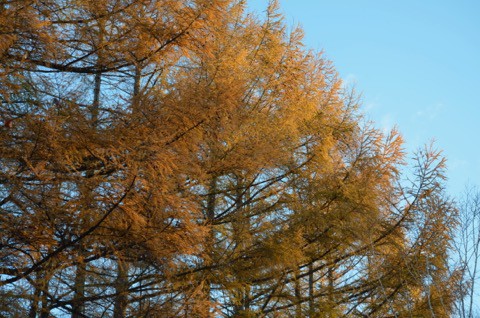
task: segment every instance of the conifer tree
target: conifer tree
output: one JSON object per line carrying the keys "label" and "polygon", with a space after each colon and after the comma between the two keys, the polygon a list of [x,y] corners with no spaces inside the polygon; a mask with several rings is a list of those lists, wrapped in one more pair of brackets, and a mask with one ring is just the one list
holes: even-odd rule
{"label": "conifer tree", "polygon": [[276,1],[271,2],[263,19],[247,12],[243,1],[212,0],[180,1],[154,0],[28,0],[1,3],[0,89],[2,126],[0,130],[0,316],[23,317],[358,317],[449,316],[456,296],[453,286],[459,275],[447,271],[450,236],[448,224],[455,220],[455,208],[444,192],[444,158],[431,147],[417,153],[411,185],[404,180],[405,160],[401,137],[397,131],[385,134],[363,121],[354,92],[346,90],[331,63],[321,55],[304,48],[301,29],[287,30]]}

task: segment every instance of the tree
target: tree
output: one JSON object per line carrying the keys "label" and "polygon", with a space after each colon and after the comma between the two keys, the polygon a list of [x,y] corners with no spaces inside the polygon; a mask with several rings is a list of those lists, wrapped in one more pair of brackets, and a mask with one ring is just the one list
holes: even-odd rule
{"label": "tree", "polygon": [[356,316],[367,317],[449,315],[455,298],[451,288],[459,277],[447,271],[446,261],[451,239],[446,225],[455,218],[455,209],[442,190],[444,159],[430,147],[418,153],[411,185],[402,179],[404,160],[401,137],[395,130],[386,135],[362,121],[355,94],[344,88],[331,63],[321,55],[304,49],[301,29],[287,31],[275,1],[271,2],[263,20],[246,13],[244,1],[169,1],[163,0],[33,1],[2,3],[1,27],[8,41],[2,43],[2,119],[14,122],[1,128],[0,210],[2,237],[0,256],[1,315],[40,317],[56,316],[87,317],[319,317]]}
{"label": "tree", "polygon": [[[186,51],[203,50],[198,40],[212,22],[211,15],[222,10],[223,2],[198,1],[186,3],[171,1],[9,1],[2,4],[2,25],[9,40],[2,49],[2,80],[8,89],[2,92],[2,118],[15,121],[12,129],[2,129],[2,228],[5,242],[2,246],[2,285],[10,292],[11,287],[32,316],[51,314],[52,310],[64,310],[77,317],[110,310],[109,301],[116,298],[115,315],[125,313],[125,288],[142,283],[141,287],[135,287],[135,304],[164,288],[174,297],[176,291],[163,286],[153,288],[151,284],[168,274],[162,268],[183,254],[195,250],[203,231],[195,222],[195,212],[191,210],[189,202],[173,189],[180,184],[188,162],[183,158],[180,138],[188,122],[195,119],[178,113],[174,119],[163,120],[172,113],[159,113],[159,108],[147,106],[155,82],[169,82],[166,69],[177,65],[178,60]],[[113,268],[122,273],[126,263],[135,261],[143,271],[127,273],[127,283],[123,274],[112,280],[108,272]],[[149,110],[152,116],[159,115],[158,122],[150,123]],[[142,113],[135,107],[143,99],[144,99]],[[152,160],[158,156],[162,157],[162,162]],[[151,184],[162,190],[153,191]],[[189,288],[181,285],[180,292]],[[182,220],[182,227],[175,221]]]}
{"label": "tree", "polygon": [[458,291],[461,296],[456,304],[456,310],[455,312],[458,317],[475,317],[478,313],[478,309],[475,304],[475,298],[477,295],[477,289],[476,282],[479,276],[478,271],[478,266],[480,259],[480,233],[479,229],[480,213],[480,193],[476,187],[468,187],[463,196],[462,200],[459,205],[459,224],[455,241],[455,257],[456,263],[459,263],[462,269],[461,276],[458,286]]}

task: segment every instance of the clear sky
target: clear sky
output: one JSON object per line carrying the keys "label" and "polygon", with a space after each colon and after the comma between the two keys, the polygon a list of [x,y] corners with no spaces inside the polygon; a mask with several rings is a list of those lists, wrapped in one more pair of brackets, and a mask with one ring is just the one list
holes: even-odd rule
{"label": "clear sky", "polygon": [[[363,112],[381,128],[388,129],[396,125],[406,140],[406,149],[410,152],[435,138],[438,149],[442,149],[448,161],[448,189],[453,196],[461,193],[466,185],[480,185],[480,0],[331,0],[281,0],[281,7],[290,26],[301,25],[305,31],[305,42],[307,47],[324,51],[327,58],[333,61],[342,78],[349,83],[355,83],[356,89],[363,95]],[[249,0],[250,7],[260,13],[266,9],[268,0]]]}

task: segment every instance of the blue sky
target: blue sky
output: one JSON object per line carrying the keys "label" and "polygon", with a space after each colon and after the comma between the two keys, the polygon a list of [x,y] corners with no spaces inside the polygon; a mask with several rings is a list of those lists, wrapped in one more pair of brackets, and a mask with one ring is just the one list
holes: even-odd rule
{"label": "blue sky", "polygon": [[[398,1],[384,0],[280,0],[282,10],[289,25],[301,25],[305,31],[305,42],[307,47],[324,51],[327,58],[333,61],[342,78],[349,83],[354,83],[357,90],[362,93],[363,111],[379,128],[388,129],[396,125],[406,140],[406,149],[410,152],[435,138],[438,149],[443,149],[448,165],[448,189],[453,196],[461,193],[466,185],[480,185],[480,0],[425,0],[421,1],[407,0]],[[249,0],[250,7],[260,13],[266,9],[268,0]]]}

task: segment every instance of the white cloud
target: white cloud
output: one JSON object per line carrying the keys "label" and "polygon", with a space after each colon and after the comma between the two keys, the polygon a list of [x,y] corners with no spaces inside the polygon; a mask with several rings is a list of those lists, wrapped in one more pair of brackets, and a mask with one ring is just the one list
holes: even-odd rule
{"label": "white cloud", "polygon": [[378,107],[378,104],[373,102],[369,102],[363,105],[363,109],[365,112],[369,112],[373,110]]}
{"label": "white cloud", "polygon": [[457,169],[468,166],[468,161],[464,159],[460,159],[456,158],[457,159],[450,160],[448,161],[448,165],[449,169],[453,169],[451,170]]}
{"label": "white cloud", "polygon": [[352,73],[348,73],[343,79],[342,77],[342,86],[346,88],[351,87],[355,87],[358,81],[358,79],[356,75]]}
{"label": "white cloud", "polygon": [[445,109],[445,107],[443,103],[438,103],[434,105],[431,105],[423,109],[418,110],[415,114],[415,118],[420,119],[433,120],[439,116]]}
{"label": "white cloud", "polygon": [[391,131],[395,126],[396,124],[393,119],[393,117],[391,113],[387,113],[381,118],[380,125],[381,129],[386,133]]}

